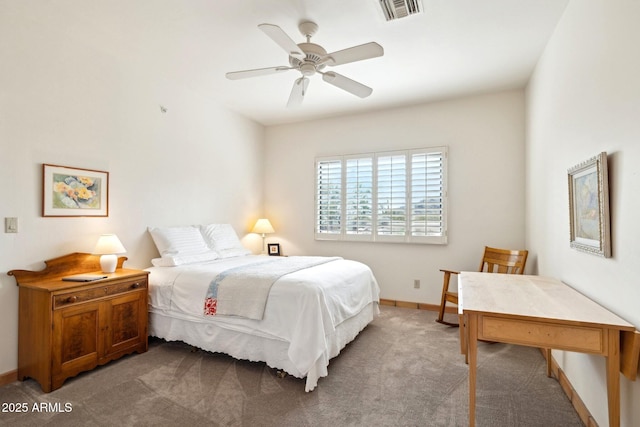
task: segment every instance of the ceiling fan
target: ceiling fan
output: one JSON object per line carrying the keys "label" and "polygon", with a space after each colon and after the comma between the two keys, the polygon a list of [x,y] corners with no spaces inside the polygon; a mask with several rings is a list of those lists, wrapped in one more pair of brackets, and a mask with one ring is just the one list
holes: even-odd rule
{"label": "ceiling fan", "polygon": [[333,71],[322,71],[328,66],[334,66],[381,56],[385,53],[382,46],[374,42],[367,43],[331,53],[327,53],[323,47],[310,41],[311,37],[317,32],[318,27],[314,22],[306,21],[301,23],[298,27],[302,35],[306,37],[306,42],[296,44],[280,27],[270,24],[261,24],[257,27],[288,53],[290,65],[230,72],[226,73],[227,78],[233,80],[278,73],[290,70],[297,70],[303,75],[295,80],[287,105],[289,107],[294,107],[300,105],[306,93],[309,82],[309,77],[317,73],[322,75],[324,81],[359,97],[364,98],[373,93],[371,88]]}

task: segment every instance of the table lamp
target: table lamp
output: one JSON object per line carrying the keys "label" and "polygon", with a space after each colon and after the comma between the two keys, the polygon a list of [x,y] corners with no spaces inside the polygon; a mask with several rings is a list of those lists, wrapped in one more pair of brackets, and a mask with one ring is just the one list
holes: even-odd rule
{"label": "table lamp", "polygon": [[118,259],[116,254],[125,253],[126,250],[118,238],[115,234],[102,234],[99,238],[92,254],[101,255],[100,260],[100,264],[103,273],[113,273],[116,268]]}
{"label": "table lamp", "polygon": [[265,218],[262,218],[257,221],[252,230],[253,233],[261,234],[263,241],[262,254],[266,254],[265,241],[266,234],[274,233],[275,232],[269,220]]}

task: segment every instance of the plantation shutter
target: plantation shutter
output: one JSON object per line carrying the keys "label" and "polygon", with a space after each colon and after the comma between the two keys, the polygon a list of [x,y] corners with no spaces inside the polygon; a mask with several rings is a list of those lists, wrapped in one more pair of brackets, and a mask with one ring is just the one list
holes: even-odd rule
{"label": "plantation shutter", "polygon": [[[404,237],[406,231],[407,219],[407,168],[406,154],[402,153],[394,153],[386,155],[379,155],[377,159],[377,236],[384,236],[384,240],[397,241],[397,236]],[[396,238],[389,237],[396,236]]]}
{"label": "plantation shutter", "polygon": [[445,237],[445,218],[444,213],[445,193],[444,168],[445,150],[429,152],[421,150],[411,151],[411,192],[410,232],[409,241],[418,241],[425,237]]}
{"label": "plantation shutter", "polygon": [[329,160],[318,160],[316,163],[316,217],[315,232],[317,238],[336,238],[341,234],[342,220],[342,163],[341,159],[331,159]]}
{"label": "plantation shutter", "polygon": [[370,240],[373,235],[373,164],[373,158],[359,156],[352,158],[346,158],[345,197],[345,231],[347,235],[351,235],[355,240],[358,235],[366,240]]}

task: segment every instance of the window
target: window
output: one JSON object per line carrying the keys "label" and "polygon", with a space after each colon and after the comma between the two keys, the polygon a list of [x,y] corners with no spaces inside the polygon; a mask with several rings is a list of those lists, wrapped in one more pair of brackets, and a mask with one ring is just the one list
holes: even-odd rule
{"label": "window", "polygon": [[443,244],[447,242],[446,215],[446,189],[447,147],[435,147],[422,149],[316,158],[316,214],[315,237],[321,240],[336,240]]}

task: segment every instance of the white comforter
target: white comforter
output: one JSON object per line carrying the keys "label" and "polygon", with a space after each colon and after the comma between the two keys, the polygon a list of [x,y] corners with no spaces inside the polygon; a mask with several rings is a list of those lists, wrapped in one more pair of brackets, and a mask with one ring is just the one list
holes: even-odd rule
{"label": "white comforter", "polygon": [[328,351],[325,337],[334,332],[336,327],[346,320],[356,315],[368,305],[379,300],[379,287],[369,267],[359,262],[340,259],[285,275],[276,281],[271,288],[263,320],[255,320],[232,316],[208,316],[203,314],[204,302],[208,287],[217,274],[227,269],[255,262],[258,256],[243,256],[204,263],[173,267],[152,267],[147,269],[150,273],[149,311],[198,323],[213,323],[225,329],[282,341],[289,343],[288,356],[298,371],[292,375],[304,377],[319,358],[326,357]]}

